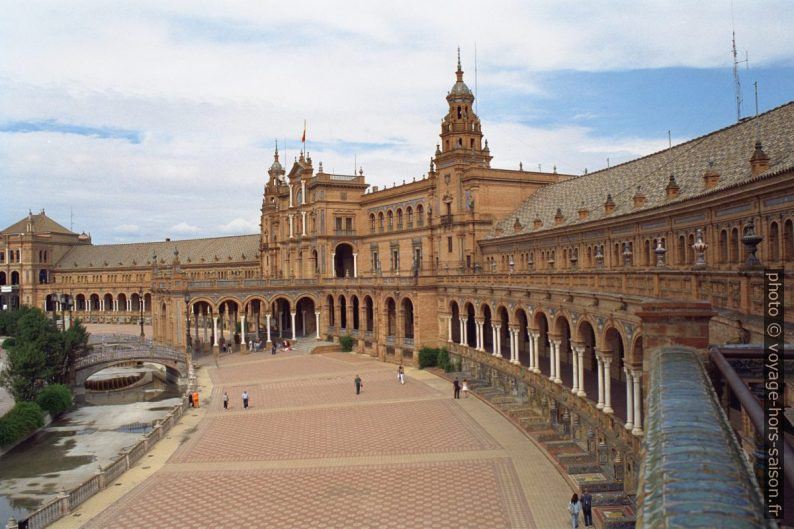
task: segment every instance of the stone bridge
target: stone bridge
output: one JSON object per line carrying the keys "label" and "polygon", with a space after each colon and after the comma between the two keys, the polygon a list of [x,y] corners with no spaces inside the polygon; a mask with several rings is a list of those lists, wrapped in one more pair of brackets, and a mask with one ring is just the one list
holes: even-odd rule
{"label": "stone bridge", "polygon": [[92,348],[90,353],[78,359],[75,363],[73,380],[75,388],[83,388],[87,379],[92,375],[102,370],[113,366],[138,362],[149,362],[164,365],[168,376],[175,379],[187,376],[188,372],[185,351],[176,349],[148,340],[141,341],[139,338],[130,336],[101,335],[91,337],[89,344]]}

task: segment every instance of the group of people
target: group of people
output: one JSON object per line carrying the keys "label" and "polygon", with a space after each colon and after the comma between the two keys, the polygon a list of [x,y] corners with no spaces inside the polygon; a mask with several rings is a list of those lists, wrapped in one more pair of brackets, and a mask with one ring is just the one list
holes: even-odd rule
{"label": "group of people", "polygon": [[583,514],[584,518],[585,527],[589,527],[593,526],[592,517],[592,497],[588,490],[585,489],[581,499],[574,493],[568,506],[568,510],[571,517],[571,525],[572,529],[577,529],[579,522],[579,516],[580,510]]}
{"label": "group of people", "polygon": [[[292,345],[289,340],[285,339],[280,342],[273,341],[271,348],[271,354],[276,354],[278,348],[282,348],[287,351],[292,351]],[[255,352],[264,350],[265,343],[260,337],[256,342],[251,339],[248,344],[249,351],[253,351]]]}
{"label": "group of people", "polygon": [[[244,389],[241,396],[243,405],[243,409],[247,410],[249,406],[249,393]],[[224,410],[229,410],[229,397],[227,392],[224,392],[223,397],[223,404]]]}

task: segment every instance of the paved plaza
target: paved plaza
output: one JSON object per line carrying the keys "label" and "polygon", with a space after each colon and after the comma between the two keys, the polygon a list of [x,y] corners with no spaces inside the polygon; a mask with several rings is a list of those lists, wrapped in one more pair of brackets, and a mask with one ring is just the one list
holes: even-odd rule
{"label": "paved plaza", "polygon": [[[202,408],[190,412],[152,452],[110,487],[53,527],[122,528],[244,528],[302,529],[393,528],[438,529],[570,528],[566,506],[572,492],[567,482],[539,449],[504,417],[475,397],[453,400],[451,384],[433,374],[408,368],[405,386],[397,383],[396,366],[355,354],[335,353],[308,355],[309,343],[293,352],[221,356],[218,367],[211,360],[198,370]],[[356,396],[353,381],[358,373],[364,382],[362,393]],[[241,391],[250,392],[250,409],[242,409]],[[230,410],[222,409],[223,391],[230,395]]]}

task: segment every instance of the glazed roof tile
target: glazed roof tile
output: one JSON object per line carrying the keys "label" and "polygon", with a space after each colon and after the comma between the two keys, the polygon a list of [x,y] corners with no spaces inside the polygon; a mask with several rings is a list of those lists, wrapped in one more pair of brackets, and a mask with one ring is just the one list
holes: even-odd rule
{"label": "glazed roof tile", "polygon": [[104,268],[152,266],[152,255],[156,255],[159,262],[171,264],[176,249],[179,253],[179,259],[182,264],[203,264],[239,263],[243,262],[254,263],[258,262],[259,244],[259,235],[250,235],[171,241],[145,242],[141,243],[77,246],[68,251],[58,262],[55,269],[62,271],[90,268],[100,269]]}
{"label": "glazed roof tile", "polygon": [[[532,233],[614,217],[686,200],[750,181],[752,177],[750,159],[754,152],[756,140],[760,140],[769,159],[769,169],[763,174],[771,174],[794,166],[794,101],[753,118],[653,154],[606,169],[543,187],[531,196],[512,213],[500,221],[486,238],[493,239],[525,233]],[[720,175],[716,187],[704,189],[703,175],[710,167]],[[672,173],[680,189],[677,198],[667,199],[666,189]],[[616,204],[613,214],[606,214],[604,206],[609,193]],[[635,208],[633,199],[639,188],[645,199],[644,205]],[[580,219],[578,213],[580,209],[590,210],[587,219]],[[559,208],[562,212],[563,222],[556,223],[554,218]],[[542,221],[542,227],[532,227],[536,217]],[[515,230],[517,218],[522,228]]]}

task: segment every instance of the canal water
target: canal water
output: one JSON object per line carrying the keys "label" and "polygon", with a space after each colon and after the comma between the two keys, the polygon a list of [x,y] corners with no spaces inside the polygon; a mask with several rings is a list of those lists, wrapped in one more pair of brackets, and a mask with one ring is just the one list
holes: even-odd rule
{"label": "canal water", "polygon": [[12,450],[0,457],[0,527],[4,527],[6,521],[12,514],[18,521],[59,494],[76,486],[116,459],[122,450],[134,446],[152,427],[154,422],[164,417],[174,405],[181,403],[182,387],[165,381],[165,374],[160,366],[145,364],[138,367],[108,369],[91,378],[143,376],[139,383],[128,389],[88,393],[84,396],[78,396],[75,408]]}

